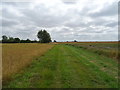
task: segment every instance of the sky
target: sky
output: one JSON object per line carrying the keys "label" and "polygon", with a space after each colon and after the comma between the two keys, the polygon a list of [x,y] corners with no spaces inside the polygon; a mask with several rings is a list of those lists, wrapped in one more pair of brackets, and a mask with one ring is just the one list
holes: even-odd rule
{"label": "sky", "polygon": [[37,34],[39,30],[43,29],[48,30],[46,31],[50,33],[52,41],[53,40],[60,41],[71,41],[75,40],[80,41],[111,41],[118,40],[118,0],[72,0],[74,1],[68,0],[33,0],[35,1],[25,2],[2,2],[1,4],[2,8],[0,8],[1,13],[2,11],[2,16],[0,16],[0,21],[1,19],[2,23],[0,27],[2,28],[2,35],[5,35],[11,37],[18,37],[21,39],[26,39],[28,38],[32,40],[38,40],[37,38]]}

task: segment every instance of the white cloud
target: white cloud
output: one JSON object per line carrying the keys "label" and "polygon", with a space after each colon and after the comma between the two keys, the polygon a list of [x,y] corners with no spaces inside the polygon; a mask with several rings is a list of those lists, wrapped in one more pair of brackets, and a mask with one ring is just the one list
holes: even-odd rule
{"label": "white cloud", "polygon": [[3,34],[5,34],[9,36],[18,37],[24,39],[28,38],[33,39],[37,39],[36,36],[37,32],[41,29],[45,29],[50,33],[53,40],[55,39],[60,41],[69,40],[75,40],[73,39],[80,40],[116,40],[118,39],[117,32],[117,24],[118,20],[117,13],[117,0],[100,0],[102,1],[96,0],[91,0],[93,1],[87,0],[76,0],[75,2],[71,1],[71,2],[60,0],[52,0],[52,2],[49,0],[38,0],[40,1],[32,2],[27,2],[29,3],[24,2],[20,3],[21,2],[6,2],[2,3],[2,20]]}

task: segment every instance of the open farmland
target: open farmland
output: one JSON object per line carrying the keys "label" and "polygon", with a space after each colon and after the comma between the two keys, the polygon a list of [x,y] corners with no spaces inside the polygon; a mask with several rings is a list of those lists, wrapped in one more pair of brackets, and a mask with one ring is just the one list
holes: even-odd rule
{"label": "open farmland", "polygon": [[82,89],[83,88],[87,89],[91,88],[106,89],[120,89],[119,75],[120,73],[119,69],[120,65],[119,58],[120,60],[120,49],[119,51],[120,43],[120,35],[119,31],[120,27],[120,2],[117,0],[11,0],[1,0],[0,8],[1,14],[1,28],[0,49],[2,50],[1,54],[2,58],[0,63],[2,75],[0,75],[0,81],[2,81],[2,89],[14,89],[18,88],[25,89],[37,89],[48,88],[52,89],[57,88],[55,89],[72,88],[78,88]]}
{"label": "open farmland", "polygon": [[[117,61],[113,59],[103,55],[99,55],[98,53],[95,53],[90,50],[82,48],[79,48],[75,46],[62,44],[53,45],[55,46],[43,55],[39,54],[36,54],[41,56],[35,59],[34,57],[33,61],[29,67],[23,69],[22,72],[23,73],[18,73],[15,75],[13,75],[13,80],[8,83],[9,84],[2,86],[5,88],[117,88],[118,86],[118,65]],[[52,47],[52,45],[48,45],[44,46],[43,44],[43,50],[48,48],[48,49]],[[40,52],[38,51],[42,49],[38,49],[34,52],[29,51],[26,53],[31,53]],[[12,53],[11,53],[11,55],[16,55]],[[31,47],[28,44],[29,48]],[[7,71],[7,68],[3,69],[5,70],[6,69]],[[9,63],[13,63],[11,62],[9,61]],[[112,47],[111,43],[110,46]],[[23,60],[25,58],[24,56]]]}
{"label": "open farmland", "polygon": [[49,44],[29,44],[26,43],[22,44],[2,44],[2,65],[3,81],[5,80],[6,81],[11,78],[11,76],[19,71],[24,68],[24,67],[29,65],[36,56],[40,56],[44,54],[48,49],[52,48],[53,45]]}
{"label": "open farmland", "polygon": [[118,50],[118,42],[89,42],[85,43],[86,42],[82,43],[70,43],[66,45],[70,45],[80,48],[87,49],[89,51],[96,53],[100,55],[103,55],[117,60],[119,58],[120,54],[120,52]]}

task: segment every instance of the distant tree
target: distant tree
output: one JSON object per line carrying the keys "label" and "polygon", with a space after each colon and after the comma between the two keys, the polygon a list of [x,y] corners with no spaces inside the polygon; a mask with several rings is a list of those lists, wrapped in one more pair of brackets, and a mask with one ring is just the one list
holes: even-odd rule
{"label": "distant tree", "polygon": [[20,40],[20,43],[25,43],[27,41],[25,40]]}
{"label": "distant tree", "polygon": [[14,42],[16,43],[20,43],[20,39],[18,38],[14,38]]}
{"label": "distant tree", "polygon": [[2,42],[5,43],[16,43],[20,42],[20,39],[18,38],[9,37],[9,39],[7,36],[3,35],[2,38]]}
{"label": "distant tree", "polygon": [[77,42],[75,39],[74,42]]}
{"label": "distant tree", "polygon": [[30,43],[31,41],[32,40],[28,39],[27,38],[26,43]]}
{"label": "distant tree", "polygon": [[7,43],[8,39],[8,37],[4,35],[2,37],[2,41],[3,43]]}
{"label": "distant tree", "polygon": [[7,40],[9,38],[7,36],[3,35],[2,38],[2,40]]}
{"label": "distant tree", "polygon": [[37,43],[37,40],[33,40],[33,41],[30,42],[32,43]]}
{"label": "distant tree", "polygon": [[37,35],[37,36],[39,40],[39,42],[43,43],[47,43],[51,42],[51,38],[49,33],[45,30],[40,30]]}
{"label": "distant tree", "polygon": [[54,42],[57,42],[55,39]]}
{"label": "distant tree", "polygon": [[16,40],[12,37],[9,37],[8,42],[10,43],[14,43],[15,41]]}
{"label": "distant tree", "polygon": [[35,40],[31,41],[30,39],[23,40],[21,40],[18,38],[8,37],[5,35],[3,35],[2,38],[2,40],[0,40],[0,43],[36,43],[39,42]]}

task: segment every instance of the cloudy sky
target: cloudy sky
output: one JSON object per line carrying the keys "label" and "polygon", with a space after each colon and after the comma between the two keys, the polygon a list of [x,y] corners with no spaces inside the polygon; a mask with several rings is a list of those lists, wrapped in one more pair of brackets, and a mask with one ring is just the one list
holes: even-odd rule
{"label": "cloudy sky", "polygon": [[74,40],[81,41],[104,40],[102,41],[111,40],[118,40],[118,24],[117,26],[118,20],[118,0],[76,0],[72,1],[60,0],[36,0],[32,2],[4,2],[1,4],[2,8],[0,9],[2,12],[2,17],[0,17],[2,21],[2,35],[5,35],[14,37],[18,37],[22,39],[26,39],[28,38],[32,40],[36,39],[37,40],[38,40],[36,36],[38,31],[42,29],[45,29],[50,33],[52,40],[63,41],[72,41]]}

